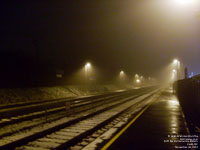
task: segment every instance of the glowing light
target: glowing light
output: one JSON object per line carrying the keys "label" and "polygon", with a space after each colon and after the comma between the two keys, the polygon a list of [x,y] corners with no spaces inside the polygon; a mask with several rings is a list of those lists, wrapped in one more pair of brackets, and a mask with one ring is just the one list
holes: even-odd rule
{"label": "glowing light", "polygon": [[176,100],[172,100],[168,101],[168,104],[171,106],[178,106],[179,104],[180,103]]}
{"label": "glowing light", "polygon": [[138,79],[135,81],[138,83],[142,82]]}
{"label": "glowing light", "polygon": [[192,74],[188,77],[191,78],[195,75],[194,74],[192,71],[191,73]]}
{"label": "glowing light", "polygon": [[177,72],[174,68],[173,71],[173,73],[176,73]]}
{"label": "glowing light", "polygon": [[89,62],[85,64],[85,73],[86,83],[89,83],[90,74],[91,68],[91,64]]}
{"label": "glowing light", "polygon": [[135,78],[139,78],[139,75],[137,74],[136,73]]}
{"label": "glowing light", "polygon": [[124,75],[124,71],[120,71],[121,76],[123,73]]}
{"label": "glowing light", "polygon": [[184,4],[189,4],[195,1],[193,0],[176,0],[177,3]]}
{"label": "glowing light", "polygon": [[86,63],[85,67],[88,68],[92,67],[91,66],[91,64],[90,63]]}
{"label": "glowing light", "polygon": [[125,74],[123,70],[121,71],[120,72],[120,77],[121,79],[125,77]]}
{"label": "glowing light", "polygon": [[174,59],[173,63],[176,64],[179,62],[177,59]]}

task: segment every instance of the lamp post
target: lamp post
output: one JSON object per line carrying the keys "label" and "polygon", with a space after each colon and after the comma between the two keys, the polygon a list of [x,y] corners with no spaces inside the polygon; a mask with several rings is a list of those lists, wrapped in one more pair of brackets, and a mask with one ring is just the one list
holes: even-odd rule
{"label": "lamp post", "polygon": [[120,84],[123,84],[124,82],[125,74],[123,70],[122,71],[121,70],[119,74],[120,80]]}
{"label": "lamp post", "polygon": [[135,74],[134,78],[134,82],[135,86],[138,86],[136,87],[140,86],[141,82],[141,81],[143,78],[143,76],[140,77],[138,74]]}
{"label": "lamp post", "polygon": [[142,80],[138,79],[137,78],[136,83],[140,83],[141,81]]}
{"label": "lamp post", "polygon": [[121,79],[124,75],[124,71],[120,71],[120,77]]}
{"label": "lamp post", "polygon": [[[180,78],[180,61],[176,59],[174,59],[173,64],[177,66],[176,67],[177,79],[178,81]],[[174,69],[173,72],[175,71]]]}
{"label": "lamp post", "polygon": [[88,62],[87,64],[86,62],[85,68],[85,72],[86,84],[90,82],[88,82],[89,80],[89,69],[91,68],[91,64]]}

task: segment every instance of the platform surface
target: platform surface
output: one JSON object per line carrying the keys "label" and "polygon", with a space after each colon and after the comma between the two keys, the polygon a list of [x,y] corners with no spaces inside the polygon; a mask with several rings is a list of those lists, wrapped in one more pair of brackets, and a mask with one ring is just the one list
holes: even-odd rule
{"label": "platform surface", "polygon": [[[164,90],[158,100],[153,102],[147,110],[128,128],[123,134],[119,136],[115,142],[110,145],[107,149],[110,150],[141,150],[145,149],[150,150],[171,150],[179,148],[183,146],[187,146],[187,143],[180,142],[180,137],[176,136],[183,135],[188,135],[189,133],[181,107],[177,99],[170,90]],[[179,142],[176,141],[179,140]]]}

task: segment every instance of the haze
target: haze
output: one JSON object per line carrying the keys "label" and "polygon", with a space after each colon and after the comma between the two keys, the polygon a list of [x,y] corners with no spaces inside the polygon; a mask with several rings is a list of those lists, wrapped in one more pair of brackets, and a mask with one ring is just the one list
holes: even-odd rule
{"label": "haze", "polygon": [[107,81],[117,76],[120,70],[124,70],[130,77],[137,73],[146,76],[154,76],[170,63],[174,58],[178,58],[183,64],[189,68],[189,71],[199,75],[200,51],[200,2],[196,0],[191,0],[191,2],[176,0],[103,0],[99,1],[95,0],[73,1],[75,0],[65,1],[52,1],[19,1],[12,4],[5,3],[1,5],[1,43],[0,47],[1,51],[1,68],[5,68],[9,65],[12,69],[4,69],[3,71],[9,73],[22,72],[26,74],[28,69],[30,73],[35,68],[49,72],[57,70],[64,70],[66,78],[75,73],[89,60],[93,64]]}

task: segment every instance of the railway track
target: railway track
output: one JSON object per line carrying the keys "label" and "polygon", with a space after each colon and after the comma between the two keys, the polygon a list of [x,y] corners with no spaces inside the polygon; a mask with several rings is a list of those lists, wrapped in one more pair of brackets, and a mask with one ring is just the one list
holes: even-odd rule
{"label": "railway track", "polygon": [[[27,102],[21,103],[23,102],[11,104],[5,105],[0,105],[0,122],[3,120],[1,119],[13,117],[18,115],[18,116],[22,114],[22,115],[26,113],[31,113],[37,111],[43,110],[44,108],[49,109],[61,106],[67,101],[82,101],[94,99],[105,97],[113,96],[121,94],[123,92],[114,92],[116,93],[111,93],[99,95],[86,97],[79,98],[81,97],[75,98],[66,98],[50,100],[36,101],[31,102]],[[22,111],[23,109],[23,113]],[[10,113],[7,113],[8,112]]]}
{"label": "railway track", "polygon": [[[93,128],[98,126],[97,124],[101,124],[105,121],[105,117],[103,120],[96,118],[99,118],[98,115],[104,115],[107,116],[107,120],[112,117],[108,114],[103,114],[115,108],[119,107],[125,103],[129,102],[129,101],[140,97],[146,93],[153,90],[156,87],[152,88],[147,88],[139,90],[133,91],[129,91],[120,93],[108,94],[106,96],[100,95],[102,96],[96,96],[92,98],[91,97],[72,100],[68,100],[71,104],[71,110],[67,112],[72,115],[66,117],[65,107],[62,108],[58,107],[49,109],[43,113],[47,113],[40,116],[39,113],[34,117],[29,120],[31,115],[27,117],[24,121],[22,118],[19,122],[11,123],[4,124],[3,128],[0,129],[0,149],[6,150],[9,149],[40,149],[44,148],[45,146],[38,145],[39,143],[42,144],[46,139],[49,146],[52,140],[57,141],[57,143],[54,142],[54,146],[51,144],[52,147],[46,147],[46,149],[53,149],[67,143],[72,143],[67,141],[77,141],[73,139],[79,138],[83,135],[86,135],[86,131],[88,132],[87,124],[85,125],[79,122],[89,122],[86,120],[95,120],[96,124],[94,124],[89,130],[94,130]],[[77,130],[76,134],[67,136],[67,134],[62,136],[63,139],[54,139],[48,136],[57,135],[59,131],[64,129],[68,132]],[[78,130],[80,126],[85,127],[85,131]],[[48,112],[48,122],[47,119],[47,114]],[[100,121],[101,120],[101,122],[96,121],[96,119]],[[34,141],[36,144],[34,145]],[[71,137],[72,139],[68,138]],[[89,121],[92,124],[93,123]]]}
{"label": "railway track", "polygon": [[82,107],[89,104],[95,103],[98,101],[106,100],[107,99],[111,99],[115,97],[126,95],[129,93],[136,93],[146,89],[141,89],[143,90],[135,90],[123,92],[118,92],[101,95],[93,96],[89,97],[70,99],[69,98],[65,99],[49,100],[38,102],[40,101],[34,102],[11,104],[7,106],[5,105],[1,105],[0,108],[0,127],[4,127],[4,126],[32,119],[44,116],[47,116],[56,113],[65,111],[66,107],[65,106],[66,102],[69,102],[71,105],[71,110],[76,111],[78,107]]}
{"label": "railway track", "polygon": [[56,148],[56,150],[60,149],[77,150],[97,150],[102,149],[100,150],[105,150],[107,146],[108,145],[104,145],[109,142],[111,138],[112,138],[117,134],[124,129],[125,126],[131,122],[133,118],[135,119],[137,115],[143,111],[154,101],[159,98],[160,92],[156,92],[149,96],[148,96],[141,100],[135,103],[130,104],[126,109],[122,109],[122,111],[105,121],[98,125],[98,126],[97,130],[94,130],[90,132],[88,132],[81,138],[74,140],[73,144],[70,145],[64,144]]}
{"label": "railway track", "polygon": [[66,102],[70,102],[72,106],[72,108],[79,107],[82,105],[89,103],[90,103],[104,99],[111,98],[117,96],[123,95],[126,93],[115,92],[117,93],[111,93],[103,95],[94,96],[81,98],[72,99],[66,98],[68,99],[61,99],[53,100],[43,101],[40,103],[39,101],[35,102],[23,103],[12,104],[7,106],[8,107],[4,106],[6,105],[0,106],[0,127],[1,127],[19,122],[36,118],[49,115],[55,113],[63,111],[65,111],[65,104]]}

